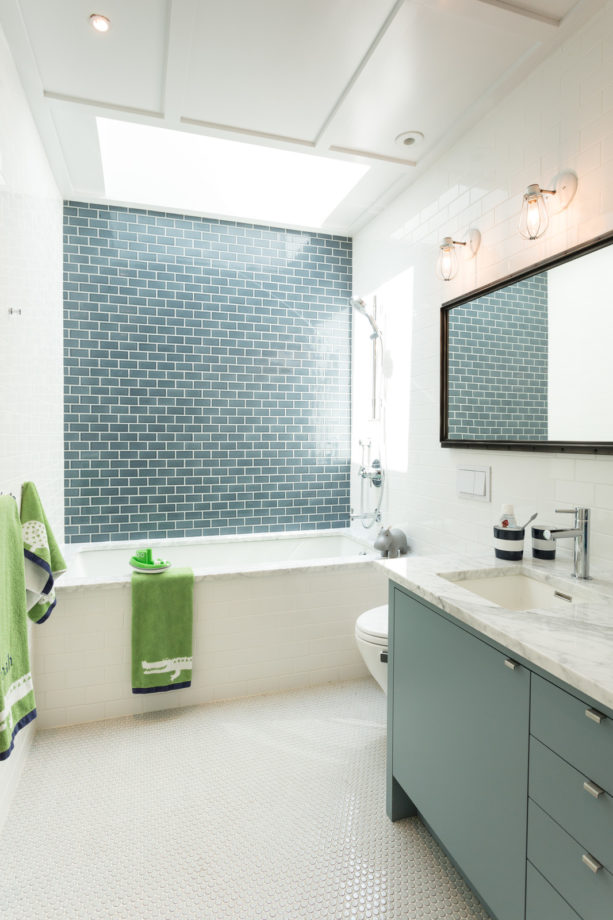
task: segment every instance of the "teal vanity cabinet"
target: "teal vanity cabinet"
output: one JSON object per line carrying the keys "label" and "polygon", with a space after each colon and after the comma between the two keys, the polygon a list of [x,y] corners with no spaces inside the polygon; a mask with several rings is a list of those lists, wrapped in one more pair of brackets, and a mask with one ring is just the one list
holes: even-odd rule
{"label": "teal vanity cabinet", "polygon": [[390,649],[388,687],[388,813],[392,820],[418,812],[497,920],[520,920],[524,917],[525,901],[530,671],[446,617],[430,605],[390,583]]}
{"label": "teal vanity cabinet", "polygon": [[613,920],[613,712],[523,660],[517,662],[492,640],[485,639],[429,603],[390,582],[388,705],[388,814],[392,820],[419,813],[496,920]]}

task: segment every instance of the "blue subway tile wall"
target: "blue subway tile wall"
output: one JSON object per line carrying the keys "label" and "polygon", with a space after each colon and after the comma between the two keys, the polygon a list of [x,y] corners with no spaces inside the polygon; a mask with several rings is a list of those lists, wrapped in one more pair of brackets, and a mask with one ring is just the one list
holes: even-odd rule
{"label": "blue subway tile wall", "polygon": [[548,304],[547,273],[543,273],[449,310],[449,395],[448,430],[450,439],[483,440],[546,440],[548,427]]}
{"label": "blue subway tile wall", "polygon": [[70,201],[64,207],[65,387],[65,457],[66,539],[72,542],[228,534],[347,526],[349,514],[351,274],[352,246],[350,238],[241,223]]}

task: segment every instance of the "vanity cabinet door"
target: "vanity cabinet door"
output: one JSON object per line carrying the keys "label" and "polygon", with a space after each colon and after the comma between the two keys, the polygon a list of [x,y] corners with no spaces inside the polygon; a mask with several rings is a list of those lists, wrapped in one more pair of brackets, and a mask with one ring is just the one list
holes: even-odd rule
{"label": "vanity cabinet door", "polygon": [[493,914],[499,920],[516,920],[524,916],[530,673],[507,659],[504,655],[395,587],[390,648],[393,658],[393,680],[389,692],[393,693],[392,774]]}

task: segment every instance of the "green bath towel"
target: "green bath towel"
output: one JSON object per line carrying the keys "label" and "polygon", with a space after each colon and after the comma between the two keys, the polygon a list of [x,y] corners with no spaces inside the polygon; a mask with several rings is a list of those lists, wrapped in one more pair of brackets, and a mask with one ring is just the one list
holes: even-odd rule
{"label": "green bath towel", "polygon": [[66,565],[48,522],[35,485],[31,482],[27,482],[22,485],[21,506],[21,519],[23,539],[23,551],[25,558],[26,600],[28,614],[35,623],[42,623],[49,617],[56,604],[54,582],[57,577],[66,571]]}
{"label": "green bath towel", "polygon": [[191,683],[192,660],[193,604],[193,571],[189,568],[175,568],[156,574],[133,573],[132,579],[132,693],[153,693],[189,687]]}
{"label": "green bath towel", "polygon": [[29,660],[25,578],[22,533],[16,500],[8,494],[0,497],[0,727],[0,761],[8,758],[13,748],[16,734],[37,716]]}

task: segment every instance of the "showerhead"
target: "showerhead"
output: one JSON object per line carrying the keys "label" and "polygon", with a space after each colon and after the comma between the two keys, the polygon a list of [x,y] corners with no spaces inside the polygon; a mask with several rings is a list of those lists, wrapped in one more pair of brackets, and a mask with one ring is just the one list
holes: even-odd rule
{"label": "showerhead", "polygon": [[371,335],[371,339],[381,339],[381,332],[373,317],[368,312],[365,302],[360,298],[350,298],[350,305],[359,312],[366,317],[370,324],[373,331]]}

